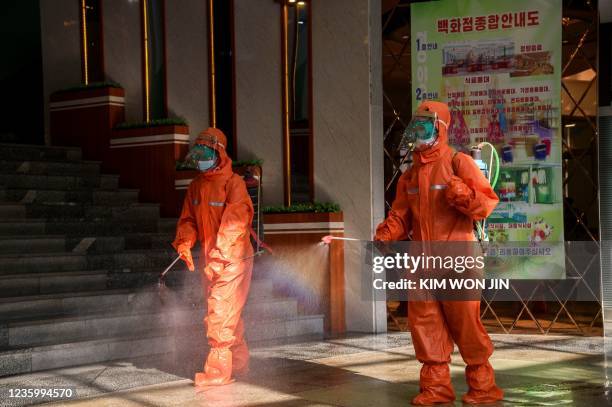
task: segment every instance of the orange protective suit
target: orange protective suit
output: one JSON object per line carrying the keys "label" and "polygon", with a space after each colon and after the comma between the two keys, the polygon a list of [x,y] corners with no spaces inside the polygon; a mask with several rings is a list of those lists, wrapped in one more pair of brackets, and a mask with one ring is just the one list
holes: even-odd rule
{"label": "orange protective suit", "polygon": [[[487,180],[470,157],[462,153],[457,153],[448,146],[446,126],[439,122],[437,143],[422,152],[413,152],[413,166],[401,176],[397,184],[396,197],[387,218],[377,228],[375,239],[385,241],[405,240],[411,235],[414,241],[474,241],[473,221],[486,218],[493,210],[498,202],[498,198]],[[489,403],[503,399],[503,391],[496,386],[493,370],[488,360],[493,351],[493,345],[480,320],[480,301],[410,301],[408,307],[409,325],[417,359],[423,364],[420,375],[420,393],[412,400],[413,404],[425,405],[452,402],[455,398],[448,365],[455,342],[467,366],[465,371],[469,390],[463,397],[463,401],[469,403]],[[448,124],[450,119],[448,105],[439,102],[425,101],[416,110],[437,114],[438,119]]]}
{"label": "orange protective suit", "polygon": [[[199,239],[201,246],[201,255],[205,260],[205,268],[201,270],[207,309],[205,322],[210,350],[202,373],[196,373],[195,386],[222,385],[233,381],[232,375],[244,373],[248,370],[249,353],[244,337],[244,329],[241,313],[247,298],[251,279],[253,248],[250,241],[250,229],[254,211],[244,180],[232,171],[232,162],[225,150],[226,137],[219,129],[209,128],[200,134],[196,142],[216,149],[219,157],[216,167],[197,176],[189,186],[177,226],[176,238],[173,244],[189,266],[190,250]],[[210,142],[211,138],[216,139],[218,143]]]}

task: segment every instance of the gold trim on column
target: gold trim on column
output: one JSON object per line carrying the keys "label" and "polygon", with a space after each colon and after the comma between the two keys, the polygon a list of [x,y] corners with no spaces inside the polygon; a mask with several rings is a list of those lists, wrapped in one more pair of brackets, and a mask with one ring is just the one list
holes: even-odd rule
{"label": "gold trim on column", "polygon": [[86,10],[86,0],[81,0],[81,19],[82,41],[83,68],[83,80],[85,85],[89,85],[88,68],[88,61],[87,38],[87,33]]}
{"label": "gold trim on column", "polygon": [[143,11],[143,37],[144,59],[144,78],[145,84],[144,88],[145,96],[145,121],[148,122],[150,121],[150,91],[149,68],[148,41],[149,37],[148,17],[147,10],[148,6],[147,4],[147,0],[142,0]]}
{"label": "gold trim on column", "polygon": [[284,204],[287,206],[291,205],[291,159],[290,155],[289,104],[289,77],[288,54],[288,6],[285,0],[282,4],[281,29],[282,81],[282,97],[283,143],[284,184]]}
{"label": "gold trim on column", "polygon": [[208,0],[208,24],[209,28],[208,43],[208,49],[209,53],[208,57],[209,63],[209,87],[210,119],[209,119],[211,127],[216,127],[216,78],[215,57],[214,53],[215,51],[214,42],[215,38],[214,31],[214,9],[213,0]]}

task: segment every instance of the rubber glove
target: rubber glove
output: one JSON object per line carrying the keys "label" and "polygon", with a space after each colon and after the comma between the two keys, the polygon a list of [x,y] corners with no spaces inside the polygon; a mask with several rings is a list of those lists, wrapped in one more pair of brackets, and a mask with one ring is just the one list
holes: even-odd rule
{"label": "rubber glove", "polygon": [[463,180],[456,176],[452,176],[452,177],[448,184],[448,188],[446,192],[446,196],[447,200],[451,206],[458,207],[467,207],[473,197],[473,192],[463,181]]}
{"label": "rubber glove", "polygon": [[188,270],[192,272],[195,271],[195,267],[191,252],[191,250],[188,246],[184,245],[180,245],[177,250],[178,254],[179,254],[181,259],[185,262],[188,268]]}

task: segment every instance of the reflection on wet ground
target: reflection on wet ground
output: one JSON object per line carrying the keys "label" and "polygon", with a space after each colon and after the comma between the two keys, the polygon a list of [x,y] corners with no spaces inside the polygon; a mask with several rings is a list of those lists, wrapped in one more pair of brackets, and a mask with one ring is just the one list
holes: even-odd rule
{"label": "reflection on wet ground", "polygon": [[[76,387],[79,397],[89,397],[64,404],[72,406],[270,406],[277,407],[314,406],[406,406],[418,389],[418,375],[420,364],[415,359],[408,333],[399,332],[380,335],[357,335],[325,340],[308,340],[287,344],[280,343],[254,349],[252,355],[251,373],[233,384],[196,393],[191,380],[191,372],[197,368],[201,359],[183,355],[180,359],[168,357],[155,361],[135,361],[69,369],[0,379],[0,390],[5,391],[8,385],[26,384],[30,387],[52,382],[56,386],[67,383]],[[497,348],[491,362],[496,370],[498,383],[506,392],[505,400],[497,405],[559,406],[595,406],[612,405],[604,396],[605,373],[602,338],[584,338],[553,336],[492,335]],[[459,355],[455,352],[451,369],[457,397],[456,405],[461,405],[460,397],[466,390],[463,374],[464,365]]]}

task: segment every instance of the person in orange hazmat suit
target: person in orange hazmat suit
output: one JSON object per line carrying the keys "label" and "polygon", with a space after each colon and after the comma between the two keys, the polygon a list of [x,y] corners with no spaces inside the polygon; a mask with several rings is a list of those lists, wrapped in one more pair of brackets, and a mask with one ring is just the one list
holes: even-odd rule
{"label": "person in orange hazmat suit", "polygon": [[[414,241],[474,241],[473,222],[488,217],[498,202],[498,198],[486,178],[468,155],[456,152],[447,144],[447,130],[450,118],[448,106],[442,102],[426,101],[420,104],[407,130],[413,132],[413,166],[398,179],[395,199],[387,218],[377,227],[375,240],[386,241],[404,240],[411,236]],[[409,326],[417,359],[423,364],[420,374],[420,393],[413,398],[412,403],[416,405],[426,405],[451,402],[456,399],[449,372],[450,358],[455,342],[466,365],[465,373],[469,390],[462,398],[464,402],[474,404],[494,402],[503,399],[503,391],[496,385],[492,366],[488,360],[493,351],[493,345],[480,320],[480,301],[427,301],[410,301],[408,305]]]}
{"label": "person in orange hazmat suit", "polygon": [[210,348],[203,372],[196,373],[194,381],[196,386],[224,385],[232,382],[234,377],[248,372],[249,352],[244,336],[244,329],[241,313],[248,295],[252,272],[253,250],[250,240],[250,231],[254,210],[243,179],[232,171],[232,161],[225,151],[226,136],[217,128],[208,128],[199,135],[188,156],[201,172],[191,183],[186,194],[173,245],[190,270],[194,272],[195,268],[190,249],[199,241],[201,245],[201,256],[205,261],[205,267],[201,270],[205,300],[207,304],[207,315],[205,319],[206,332]]}

